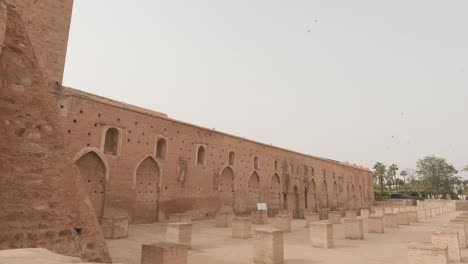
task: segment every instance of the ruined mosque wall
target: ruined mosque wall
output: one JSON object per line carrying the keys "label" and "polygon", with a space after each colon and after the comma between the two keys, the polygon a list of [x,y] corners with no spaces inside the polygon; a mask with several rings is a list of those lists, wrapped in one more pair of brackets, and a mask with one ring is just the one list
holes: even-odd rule
{"label": "ruined mosque wall", "polygon": [[[357,208],[369,207],[373,200],[373,185],[372,174],[368,170],[325,159],[305,155],[171,119],[165,115],[68,88],[64,88],[57,100],[57,110],[62,118],[68,155],[73,157],[89,185],[90,196],[95,200],[98,215],[102,215],[107,211],[123,211],[129,214],[133,222],[164,221],[170,213],[190,212],[197,218],[212,217],[221,206],[233,207],[237,213],[247,213],[255,208],[257,202],[266,202],[271,209],[288,209],[301,212],[305,209],[318,210]],[[96,168],[93,172],[90,167]]]}
{"label": "ruined mosque wall", "polygon": [[93,207],[82,184],[80,175],[69,158],[65,154],[63,129],[59,125],[52,98],[47,87],[47,81],[42,72],[22,20],[15,7],[0,1],[0,151],[0,250],[14,248],[43,247],[55,252],[98,262],[110,262],[111,260],[100,229],[98,220],[93,211]]}

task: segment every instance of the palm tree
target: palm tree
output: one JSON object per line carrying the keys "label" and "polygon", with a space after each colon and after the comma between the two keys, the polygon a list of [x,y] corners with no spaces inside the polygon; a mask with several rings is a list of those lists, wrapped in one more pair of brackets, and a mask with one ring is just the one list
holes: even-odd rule
{"label": "palm tree", "polygon": [[400,176],[404,177],[403,178],[403,183],[406,183],[405,180],[408,175],[407,171],[405,170],[404,170],[400,172]]}
{"label": "palm tree", "polygon": [[397,165],[393,164],[391,165],[390,165],[387,171],[387,175],[389,179],[387,179],[391,182],[396,183],[396,173],[399,169]]}
{"label": "palm tree", "polygon": [[386,170],[386,166],[382,163],[381,162],[377,162],[374,166],[374,178],[375,176],[378,180],[380,187],[381,198],[382,197],[383,197],[384,179],[385,174]]}

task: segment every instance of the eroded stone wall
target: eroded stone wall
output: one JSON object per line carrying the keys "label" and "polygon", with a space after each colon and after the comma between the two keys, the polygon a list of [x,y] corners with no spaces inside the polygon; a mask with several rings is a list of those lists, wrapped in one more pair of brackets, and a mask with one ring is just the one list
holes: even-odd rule
{"label": "eroded stone wall", "polygon": [[21,15],[24,22],[40,66],[45,76],[48,80],[49,86],[54,86],[56,82],[61,84],[63,76],[68,39],[71,18],[72,12],[73,0],[7,0],[7,2],[15,6]]}
{"label": "eroded stone wall", "polygon": [[[247,213],[255,208],[257,202],[266,202],[271,209],[288,209],[302,212],[304,209],[317,210],[359,208],[371,207],[373,200],[373,186],[372,175],[369,171],[333,161],[309,156],[259,143],[174,120],[157,113],[156,114],[72,89],[65,88],[57,99],[57,110],[62,117],[68,155],[78,160],[84,153],[93,152],[98,153],[106,166],[106,172],[109,176],[106,185],[106,208],[120,209],[128,212],[134,222],[149,222],[158,220],[165,220],[167,215],[180,212],[192,212],[196,218],[211,217],[222,206],[233,207],[237,213]],[[139,179],[139,169],[145,161],[150,160],[154,163],[152,184],[157,184],[158,188],[147,192],[143,184],[149,185],[149,181]],[[115,143],[114,151],[106,151],[106,135],[110,128],[119,132]],[[139,213],[146,206],[159,209],[152,219]],[[140,199],[144,195],[152,198]]]}
{"label": "eroded stone wall", "polygon": [[0,249],[35,247],[43,247],[59,253],[99,262],[109,262],[110,258],[95,215],[78,172],[67,155],[64,146],[63,129],[59,126],[53,102],[47,87],[47,80],[42,73],[26,30],[16,8],[0,1],[0,28],[1,39],[0,68],[0,216]]}

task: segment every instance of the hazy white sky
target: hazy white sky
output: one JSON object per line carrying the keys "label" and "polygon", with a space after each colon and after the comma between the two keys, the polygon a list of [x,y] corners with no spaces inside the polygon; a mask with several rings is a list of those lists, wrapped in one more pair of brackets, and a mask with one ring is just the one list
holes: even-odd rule
{"label": "hazy white sky", "polygon": [[460,170],[468,162],[468,1],[464,0],[362,0],[284,1],[268,0],[133,0],[80,0],[75,2],[64,81],[64,85],[165,113],[174,118],[267,143],[314,155],[371,166],[377,161],[396,164],[401,168],[414,168],[416,160],[430,154],[445,157]]}

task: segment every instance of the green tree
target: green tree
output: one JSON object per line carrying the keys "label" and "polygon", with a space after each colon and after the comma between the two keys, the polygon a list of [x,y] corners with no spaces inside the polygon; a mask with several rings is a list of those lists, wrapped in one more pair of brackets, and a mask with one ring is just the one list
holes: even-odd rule
{"label": "green tree", "polygon": [[386,170],[386,166],[382,163],[381,162],[377,162],[374,166],[374,177],[378,179],[380,190],[381,197],[383,197],[384,179]]}
{"label": "green tree", "polygon": [[458,173],[458,172],[453,165],[447,163],[446,159],[433,156],[428,156],[424,158],[417,161],[417,173],[421,178],[421,179],[426,185],[430,191],[435,192],[439,194],[444,193],[453,193],[454,186],[461,179],[454,174]]}

